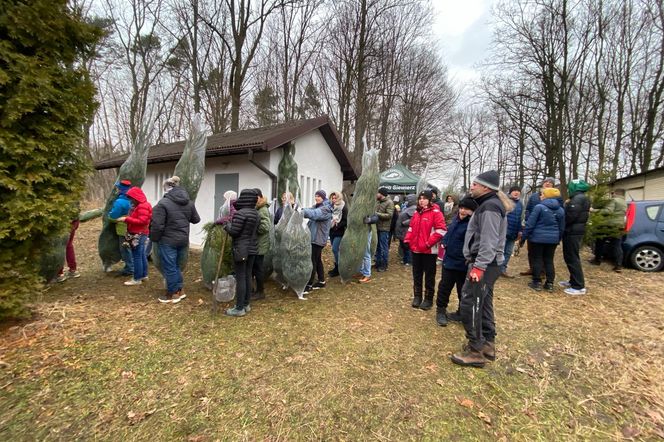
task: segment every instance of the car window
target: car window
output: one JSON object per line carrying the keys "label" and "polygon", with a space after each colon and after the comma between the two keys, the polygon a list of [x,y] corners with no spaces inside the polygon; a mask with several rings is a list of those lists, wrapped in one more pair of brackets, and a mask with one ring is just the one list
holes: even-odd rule
{"label": "car window", "polygon": [[657,205],[653,206],[648,206],[645,208],[648,218],[653,221],[657,220],[657,216],[659,212],[661,206]]}

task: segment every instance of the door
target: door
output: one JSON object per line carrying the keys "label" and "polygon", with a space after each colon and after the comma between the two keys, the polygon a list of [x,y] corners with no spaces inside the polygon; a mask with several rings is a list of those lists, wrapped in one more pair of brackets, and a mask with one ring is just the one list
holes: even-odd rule
{"label": "door", "polygon": [[656,229],[656,234],[660,242],[660,244],[664,244],[664,205],[660,205],[659,208],[659,216]]}
{"label": "door", "polygon": [[237,194],[239,187],[239,173],[231,173],[229,174],[215,174],[215,185],[214,208],[213,219],[216,220],[219,216],[219,210],[224,202],[224,193],[228,191],[235,191]]}

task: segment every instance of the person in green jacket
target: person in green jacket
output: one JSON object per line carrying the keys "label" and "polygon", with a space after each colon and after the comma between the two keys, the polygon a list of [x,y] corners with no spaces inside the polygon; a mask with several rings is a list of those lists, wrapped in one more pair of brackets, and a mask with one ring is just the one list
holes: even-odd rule
{"label": "person in green jacket", "polygon": [[599,210],[600,214],[604,215],[604,223],[609,231],[608,235],[595,239],[594,255],[594,259],[589,262],[594,265],[600,265],[604,255],[606,242],[613,252],[614,260],[615,264],[613,270],[619,274],[622,270],[623,259],[622,242],[622,238],[624,234],[625,218],[627,208],[627,204],[625,200],[625,193],[624,189],[615,189],[612,193],[612,199],[606,206]]}
{"label": "person in green jacket", "polygon": [[261,190],[257,188],[253,190],[258,194],[258,199],[256,207],[259,217],[259,222],[257,230],[258,253],[255,257],[252,270],[252,277],[255,278],[255,292],[251,293],[251,300],[265,299],[264,286],[263,262],[265,256],[268,252],[270,247],[270,240],[269,236],[271,220],[268,208],[269,204],[267,200],[263,195]]}
{"label": "person in green jacket", "polygon": [[377,202],[375,213],[378,217],[378,221],[376,225],[377,229],[378,239],[375,256],[376,270],[379,272],[386,271],[388,266],[389,252],[389,242],[391,223],[394,210],[394,204],[388,196],[388,189],[384,187],[380,187],[376,196]]}

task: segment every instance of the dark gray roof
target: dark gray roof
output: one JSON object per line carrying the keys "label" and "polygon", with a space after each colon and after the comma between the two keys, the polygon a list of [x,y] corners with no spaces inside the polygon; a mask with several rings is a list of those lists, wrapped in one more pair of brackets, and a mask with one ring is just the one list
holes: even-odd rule
{"label": "dark gray roof", "polygon": [[[305,120],[295,120],[272,126],[210,135],[207,142],[206,157],[214,157],[246,153],[250,150],[254,152],[270,151],[280,147],[313,130],[319,130],[341,166],[344,180],[354,181],[358,178],[349,158],[348,153],[342,144],[336,129],[327,116],[326,115]],[[164,143],[151,146],[148,156],[148,164],[178,161],[184,149],[185,140],[171,143]],[[128,156],[128,153],[113,158],[96,162],[94,167],[98,170],[120,167]]]}

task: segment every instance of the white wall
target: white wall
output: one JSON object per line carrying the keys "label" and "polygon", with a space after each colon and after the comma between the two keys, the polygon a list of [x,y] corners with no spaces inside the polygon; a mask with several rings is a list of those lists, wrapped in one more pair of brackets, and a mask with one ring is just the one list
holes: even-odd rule
{"label": "white wall", "polygon": [[[248,160],[248,155],[234,155],[221,157],[206,158],[206,169],[195,204],[201,219],[200,223],[190,227],[190,240],[193,245],[202,245],[204,238],[202,227],[207,223],[216,220],[214,212],[215,175],[219,173],[239,173],[239,190],[247,188],[260,188],[265,196],[270,199],[272,191],[272,183],[270,178]],[[303,205],[308,206],[313,205],[313,196],[315,191],[321,188],[329,194],[333,190],[341,191],[343,176],[340,166],[320,132],[316,130],[295,140],[295,159],[298,165],[298,172],[305,184],[303,188]],[[164,180],[173,174],[176,162],[148,165],[143,191],[153,207],[163,195],[162,185]],[[281,148],[271,152],[255,154],[254,160],[269,168],[274,174],[278,175],[278,165],[283,155]]]}

